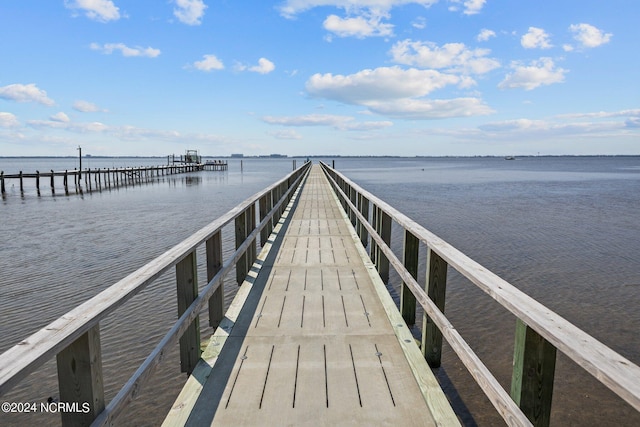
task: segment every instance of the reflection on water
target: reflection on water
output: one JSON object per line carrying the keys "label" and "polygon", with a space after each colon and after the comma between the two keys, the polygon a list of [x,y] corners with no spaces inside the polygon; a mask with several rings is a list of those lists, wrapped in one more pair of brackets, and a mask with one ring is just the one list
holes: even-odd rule
{"label": "reflection on water", "polygon": [[[640,258],[640,185],[640,157],[618,158],[526,158],[508,162],[501,159],[335,159],[337,169],[505,279],[639,365],[640,361]],[[205,172],[167,177],[143,185],[69,197],[8,196],[0,205],[0,286],[0,352],[4,350],[138,268],[291,170],[291,160],[243,160],[243,173],[238,162],[230,161],[229,172]],[[107,400],[111,398],[177,318],[174,276],[168,273],[101,323]],[[515,318],[473,285],[450,270],[446,306],[447,316],[505,388],[509,389]],[[640,425],[639,414],[559,353],[557,362],[552,425]],[[443,366],[437,375],[466,425],[499,425],[502,421],[450,349],[445,344]],[[121,421],[126,425],[156,425],[162,420],[185,378],[179,371],[179,357],[174,348]],[[31,375],[3,399],[11,401],[42,401],[58,395],[54,361]],[[35,424],[55,425],[59,418],[40,414],[23,418],[0,415],[1,425]],[[233,245],[233,225],[222,232],[226,249]],[[398,254],[401,250],[401,232],[393,227],[393,247]],[[227,302],[237,287],[229,275],[226,285]],[[200,283],[205,276],[203,253],[198,253]],[[200,318],[204,334],[210,333],[206,317]],[[391,284],[397,291],[400,279],[392,275]],[[0,168],[9,172],[8,166],[0,161]],[[423,283],[425,274],[422,269],[418,279]]]}

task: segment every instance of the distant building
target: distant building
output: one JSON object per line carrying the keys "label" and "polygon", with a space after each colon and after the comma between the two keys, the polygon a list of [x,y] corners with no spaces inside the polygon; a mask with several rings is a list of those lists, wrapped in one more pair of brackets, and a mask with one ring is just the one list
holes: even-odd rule
{"label": "distant building", "polygon": [[240,153],[233,153],[232,155],[231,153],[231,158],[243,158],[244,156],[244,154]]}

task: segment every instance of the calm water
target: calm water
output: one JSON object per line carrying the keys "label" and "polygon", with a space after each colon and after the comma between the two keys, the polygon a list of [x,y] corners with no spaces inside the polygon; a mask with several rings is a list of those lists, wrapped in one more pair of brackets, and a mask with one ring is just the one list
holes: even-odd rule
{"label": "calm water", "polygon": [[[639,365],[640,361],[640,208],[640,157],[617,158],[527,158],[510,161],[482,158],[394,159],[335,159],[337,169],[519,288]],[[231,161],[229,171],[171,176],[150,184],[81,196],[41,196],[28,188],[23,198],[10,184],[0,209],[0,352],[6,349],[147,262],[259,190],[291,171],[292,160],[244,160],[241,174],[239,161]],[[110,400],[176,318],[175,291],[172,276],[155,283],[101,324],[106,396]],[[509,386],[515,318],[463,278],[450,272],[446,310],[448,317],[507,390]],[[552,425],[640,425],[640,415],[560,354],[557,362]],[[452,352],[445,347],[443,366],[437,374],[466,425],[501,425],[500,419]],[[124,425],[157,425],[179,391],[184,375],[179,373],[178,354],[174,351],[156,372],[156,376],[122,419]],[[4,401],[43,401],[58,394],[54,362],[27,377]],[[75,168],[77,159],[0,159],[0,169],[9,172]],[[91,159],[90,167],[134,166],[163,163],[163,159]],[[34,424],[34,416],[10,418],[0,413],[0,425]],[[40,416],[41,425],[58,425],[58,417]],[[393,245],[398,252],[402,235],[394,228]],[[390,285],[397,290],[399,280],[392,276]],[[223,236],[230,244],[233,232],[227,231]],[[227,284],[230,298],[234,285]],[[205,334],[207,320],[201,320]]]}

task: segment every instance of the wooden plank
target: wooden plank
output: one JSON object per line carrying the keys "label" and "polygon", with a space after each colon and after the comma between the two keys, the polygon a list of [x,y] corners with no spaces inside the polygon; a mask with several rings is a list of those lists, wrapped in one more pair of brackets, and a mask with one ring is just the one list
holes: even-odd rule
{"label": "wooden plank", "polygon": [[[207,281],[209,282],[214,278],[216,274],[222,267],[223,259],[221,230],[219,231],[206,241],[207,271]],[[224,283],[222,282],[209,300],[209,323],[212,328],[217,328],[224,316]]]}
{"label": "wooden plank", "polygon": [[100,412],[105,408],[103,384],[101,351],[99,326],[95,326],[82,335],[72,344],[57,355],[57,365],[60,401],[71,404],[75,403],[79,406],[77,411],[61,411],[62,422],[63,426],[89,426]]}
{"label": "wooden plank", "polygon": [[[417,279],[418,269],[419,240],[411,233],[405,230],[404,237],[403,264],[409,273],[415,279]],[[402,316],[407,324],[411,326],[415,325],[416,298],[404,282],[403,283],[401,289],[401,294],[400,309]]]}
{"label": "wooden plank", "polygon": [[514,349],[513,370],[511,389],[511,396],[535,427],[547,427],[550,423],[556,356],[556,349],[551,344],[520,320],[517,319]]}
{"label": "wooden plank", "polygon": [[[198,293],[197,266],[196,255],[194,250],[185,258],[176,265],[176,276],[178,307],[178,316],[180,317],[197,297]],[[200,336],[199,319],[197,316],[180,338],[180,349],[181,371],[190,374],[198,362],[200,355]]]}
{"label": "wooden plank", "polygon": [[[444,313],[445,305],[447,274],[447,263],[436,253],[428,248],[427,257],[427,275],[425,287],[428,296],[434,303],[439,310]],[[432,368],[436,368],[441,365],[442,347],[442,333],[432,319],[426,313],[423,314],[422,343],[421,347],[424,357]]]}
{"label": "wooden plank", "polygon": [[640,409],[640,367],[603,344],[499,277],[465,255],[391,206],[337,172],[337,177],[353,185],[399,225],[413,234],[429,247],[451,266],[537,332],[553,345],[637,410]]}

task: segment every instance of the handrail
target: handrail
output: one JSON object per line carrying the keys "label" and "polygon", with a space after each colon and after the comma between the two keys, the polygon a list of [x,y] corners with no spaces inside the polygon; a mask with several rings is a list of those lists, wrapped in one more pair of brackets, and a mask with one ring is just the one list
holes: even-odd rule
{"label": "handrail", "polygon": [[[24,378],[54,356],[67,351],[91,331],[97,331],[99,322],[171,268],[178,267],[188,261],[195,264],[195,252],[196,248],[218,236],[224,226],[236,219],[236,226],[241,218],[243,230],[236,229],[236,251],[209,282],[200,296],[194,294],[177,322],[149,357],[156,357],[153,361],[146,360],[143,365],[148,369],[156,365],[162,357],[163,349],[183,334],[187,328],[194,327],[192,323],[203,305],[218,288],[224,276],[244,257],[242,277],[247,273],[251,264],[255,259],[255,243],[257,236],[265,227],[270,232],[276,216],[281,215],[292,194],[310,168],[310,163],[306,163],[280,180],[255,194],[158,257],[48,325],[0,355],[0,397],[6,393]],[[124,395],[118,394],[117,398],[125,397],[130,400],[135,394],[140,383],[146,377],[137,371],[134,375],[135,381],[130,381],[124,386],[128,388]],[[260,224],[255,225],[255,204],[260,202]],[[99,405],[93,414],[94,418],[103,410]]]}
{"label": "handrail", "polygon": [[[378,231],[361,212],[368,212],[368,203],[381,210],[403,228],[421,241],[434,253],[494,299],[552,345],[563,352],[589,373],[636,409],[640,411],[640,368],[636,365],[530,297],[406,216],[327,165],[322,163],[323,170],[342,201],[372,237],[372,245],[380,249],[394,267],[406,285],[413,293],[431,319],[437,326],[474,377],[487,368],[481,363],[477,365],[476,357],[465,342],[457,342],[461,338],[440,310],[405,267],[395,256],[389,247],[389,242],[378,235]],[[493,389],[490,378],[483,374],[476,378],[483,389]],[[486,394],[504,417],[502,403],[496,404],[495,397]],[[509,410],[509,417],[518,415]],[[555,350],[552,356],[555,362]]]}

